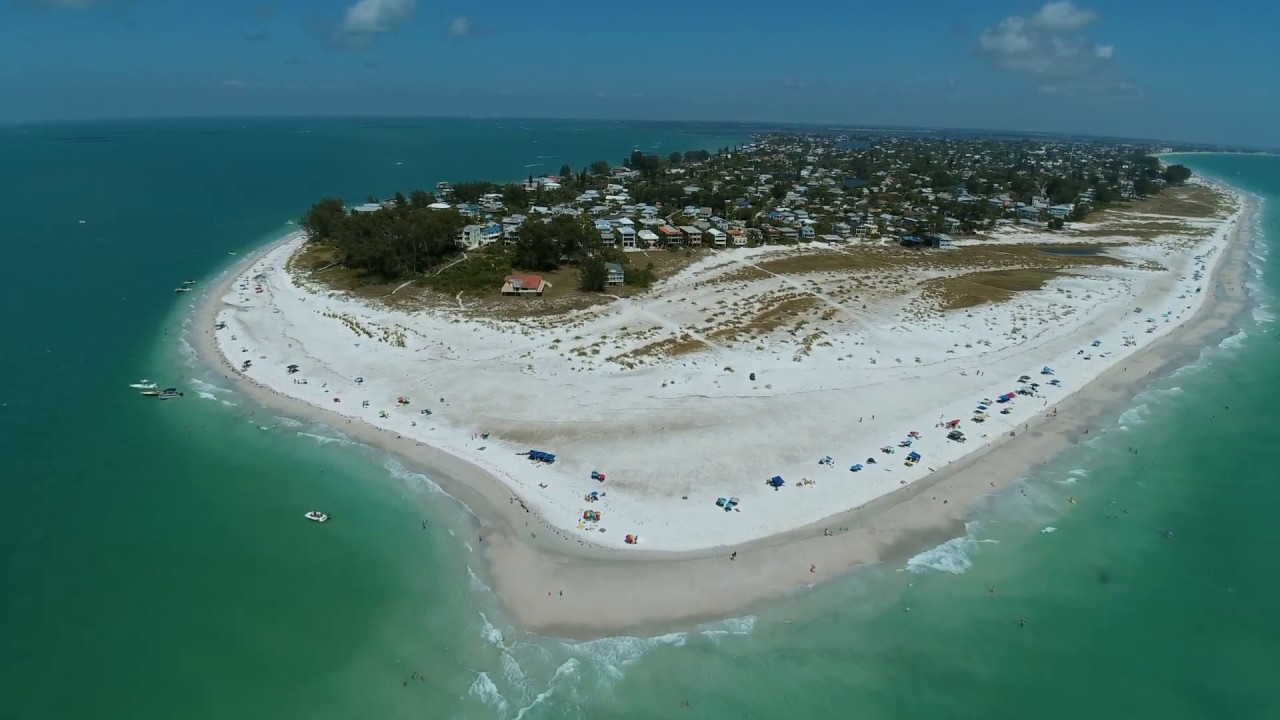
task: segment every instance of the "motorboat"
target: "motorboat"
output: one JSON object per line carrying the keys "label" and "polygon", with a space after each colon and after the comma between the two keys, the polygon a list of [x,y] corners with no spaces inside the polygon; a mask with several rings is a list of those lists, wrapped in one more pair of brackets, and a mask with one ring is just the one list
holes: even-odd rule
{"label": "motorboat", "polygon": [[311,521],[323,523],[329,519],[329,515],[317,510],[306,512],[304,517]]}
{"label": "motorboat", "polygon": [[197,281],[193,279],[188,279],[184,281],[183,281],[182,285],[185,286],[191,286],[195,285]]}
{"label": "motorboat", "polygon": [[174,289],[174,293],[187,293],[192,292],[192,288],[188,286],[182,286]]}
{"label": "motorboat", "polygon": [[157,384],[147,379],[143,379],[135,383],[130,384],[129,387],[142,390],[153,390],[157,388]]}
{"label": "motorboat", "polygon": [[184,393],[180,392],[177,388],[166,388],[157,395],[156,397],[163,400],[172,399],[183,397]]}
{"label": "motorboat", "polygon": [[161,391],[156,389],[148,389],[140,392],[141,395],[149,397],[157,397],[161,395]]}

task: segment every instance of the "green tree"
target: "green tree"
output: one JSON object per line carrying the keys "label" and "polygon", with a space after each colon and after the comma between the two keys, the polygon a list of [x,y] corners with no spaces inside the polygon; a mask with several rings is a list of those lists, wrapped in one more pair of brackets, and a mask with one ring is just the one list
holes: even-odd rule
{"label": "green tree", "polygon": [[457,184],[453,189],[453,193],[454,199],[458,202],[474,203],[478,201],[482,195],[496,191],[499,187],[494,183],[478,181],[466,182]]}
{"label": "green tree", "polygon": [[606,175],[609,173],[610,167],[607,161],[603,160],[599,160],[590,164],[589,167],[590,172],[595,175]]}
{"label": "green tree", "polygon": [[508,207],[515,208],[525,208],[530,204],[528,191],[522,186],[518,184],[510,183],[502,186],[503,201]]}
{"label": "green tree", "polygon": [[629,270],[626,274],[626,280],[627,284],[637,287],[646,288],[651,286],[656,279],[656,272],[654,263],[650,262],[643,268],[634,268]]}
{"label": "green tree", "polygon": [[560,169],[559,176],[563,179],[567,179],[573,177],[573,172],[571,168],[568,164],[563,164]]}
{"label": "green tree", "polygon": [[303,216],[300,221],[300,225],[307,233],[309,238],[313,240],[324,240],[332,237],[337,227],[345,216],[345,203],[339,198],[328,197],[321,200],[311,207]]}
{"label": "green tree", "polygon": [[604,292],[607,286],[608,272],[604,259],[599,257],[589,257],[582,262],[578,270],[579,289],[591,292]]}
{"label": "green tree", "polygon": [[1191,178],[1192,174],[1191,170],[1185,166],[1180,164],[1169,165],[1163,172],[1162,176],[1165,181],[1172,184],[1179,184],[1184,182]]}
{"label": "green tree", "polygon": [[673,151],[675,152],[670,153],[667,159],[669,164],[674,165],[681,165],[684,161],[684,154],[678,151]]}
{"label": "green tree", "polygon": [[1064,222],[1062,218],[1054,217],[1051,217],[1047,223],[1050,230],[1061,230],[1064,226]]}
{"label": "green tree", "polygon": [[430,205],[436,202],[435,196],[422,190],[415,190],[409,194],[409,203],[412,209],[425,209]]}

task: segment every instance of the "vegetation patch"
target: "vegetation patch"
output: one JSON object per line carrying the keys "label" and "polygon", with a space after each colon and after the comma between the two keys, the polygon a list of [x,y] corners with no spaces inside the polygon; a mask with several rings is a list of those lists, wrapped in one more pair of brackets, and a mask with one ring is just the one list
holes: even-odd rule
{"label": "vegetation patch", "polygon": [[704,342],[686,333],[677,337],[673,337],[650,343],[628,352],[612,357],[611,360],[629,367],[634,367],[636,359],[651,358],[675,357],[700,352],[711,348]]}
{"label": "vegetation patch", "polygon": [[1009,300],[1017,293],[1043,289],[1046,283],[1062,274],[1055,270],[1033,269],[1016,269],[1012,270],[982,271],[928,281],[925,288],[938,299],[941,310],[957,310],[989,303],[997,303]]}

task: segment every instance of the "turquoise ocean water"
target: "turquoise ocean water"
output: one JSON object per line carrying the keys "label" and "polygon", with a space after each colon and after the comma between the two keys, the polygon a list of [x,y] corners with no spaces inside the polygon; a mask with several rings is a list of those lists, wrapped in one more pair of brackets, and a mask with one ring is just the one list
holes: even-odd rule
{"label": "turquoise ocean water", "polygon": [[[454,502],[387,456],[347,442],[331,430],[276,416],[226,388],[220,374],[195,362],[183,340],[192,300],[170,292],[186,276],[209,280],[239,253],[289,229],[283,224],[325,193],[354,199],[469,178],[511,179],[603,158],[615,162],[636,146],[660,152],[735,144],[744,138],[714,128],[535,121],[412,121],[363,126],[353,120],[219,120],[18,127],[0,131],[0,210],[8,275],[0,286],[4,339],[0,415],[0,718],[762,718],[1059,717],[1280,718],[1280,625],[1273,602],[1280,590],[1279,444],[1269,440],[1280,399],[1280,344],[1271,309],[1280,281],[1267,250],[1280,232],[1280,157],[1190,156],[1183,162],[1266,198],[1253,259],[1257,305],[1240,333],[1139,395],[1102,436],[1055,459],[1027,481],[981,504],[966,536],[893,567],[876,567],[690,633],[578,643],[527,636],[509,626],[469,567],[468,518]],[[181,402],[144,402],[125,386],[143,375],[189,391]],[[298,516],[307,507],[328,508],[343,518],[319,531]]]}

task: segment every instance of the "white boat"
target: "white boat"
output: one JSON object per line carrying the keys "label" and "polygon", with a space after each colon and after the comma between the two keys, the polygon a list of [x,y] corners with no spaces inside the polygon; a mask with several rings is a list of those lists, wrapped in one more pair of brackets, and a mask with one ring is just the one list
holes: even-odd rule
{"label": "white boat", "polygon": [[142,390],[153,390],[157,388],[157,384],[147,379],[143,379],[135,383],[130,384],[129,387]]}
{"label": "white boat", "polygon": [[183,281],[182,285],[185,286],[191,286],[195,285],[197,281],[193,279],[188,279],[184,281]]}
{"label": "white boat", "polygon": [[321,523],[326,522],[330,517],[326,514],[318,510],[314,510],[306,513],[304,516],[308,520]]}
{"label": "white boat", "polygon": [[175,293],[187,293],[192,292],[192,288],[187,286],[184,286],[173,289]]}
{"label": "white boat", "polygon": [[141,395],[149,397],[158,397],[161,395],[161,391],[156,389],[148,389],[140,392]]}
{"label": "white boat", "polygon": [[184,393],[177,390],[177,388],[166,388],[157,395],[155,396],[162,400],[173,399],[183,397]]}

